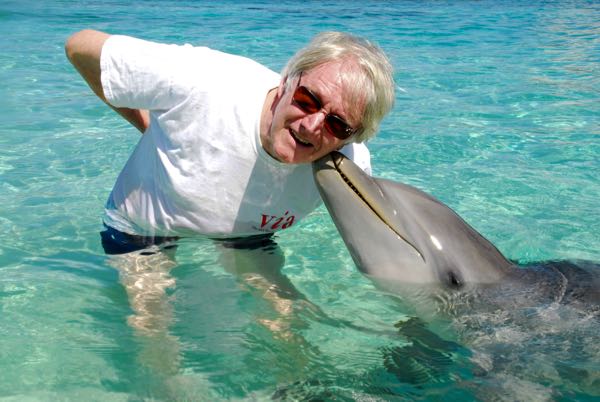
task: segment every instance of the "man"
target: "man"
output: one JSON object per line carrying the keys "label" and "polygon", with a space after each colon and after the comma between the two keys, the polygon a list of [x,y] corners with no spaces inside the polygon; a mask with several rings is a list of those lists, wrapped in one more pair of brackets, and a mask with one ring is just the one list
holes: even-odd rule
{"label": "man", "polygon": [[366,170],[370,169],[368,150],[361,143],[375,134],[380,121],[393,105],[394,89],[391,66],[381,50],[365,40],[341,33],[322,33],[293,57],[280,75],[251,60],[202,47],[166,45],[86,29],[71,36],[66,44],[66,55],[96,94],[144,134],[116,181],[106,206],[104,244],[108,253],[127,252],[174,237],[200,234],[215,238],[244,238],[267,235],[291,227],[319,205],[320,197],[313,182],[310,162],[340,148]]}

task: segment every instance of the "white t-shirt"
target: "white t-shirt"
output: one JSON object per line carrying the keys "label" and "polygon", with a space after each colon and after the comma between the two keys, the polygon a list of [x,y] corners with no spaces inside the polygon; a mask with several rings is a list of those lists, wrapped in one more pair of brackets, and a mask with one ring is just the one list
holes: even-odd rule
{"label": "white t-shirt", "polygon": [[[279,85],[280,75],[252,60],[202,47],[159,44],[123,36],[112,36],[106,41],[101,54],[102,86],[107,99],[113,106],[150,110],[150,124],[120,174],[108,199],[104,221],[110,227],[131,234],[156,236],[202,234],[212,237],[234,237],[270,233],[293,226],[320,204],[320,196],[314,183],[310,164],[281,164],[266,153],[260,143],[259,126],[262,109],[267,92]],[[370,156],[364,144],[351,144],[343,151],[364,169],[370,171]]]}

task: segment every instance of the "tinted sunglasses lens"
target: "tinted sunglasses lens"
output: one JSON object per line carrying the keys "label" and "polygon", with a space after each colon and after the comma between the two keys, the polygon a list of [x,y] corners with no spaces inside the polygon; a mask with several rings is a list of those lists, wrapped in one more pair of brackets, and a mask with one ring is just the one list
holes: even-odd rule
{"label": "tinted sunglasses lens", "polygon": [[[320,111],[322,107],[320,102],[305,86],[298,86],[295,91],[292,98],[294,104],[306,113],[312,114]],[[328,113],[325,120],[325,127],[330,133],[339,139],[345,140],[351,136],[355,131],[344,121],[339,117]]]}
{"label": "tinted sunglasses lens", "polygon": [[310,114],[315,113],[321,109],[321,106],[319,102],[309,90],[303,86],[299,86],[295,91],[293,95],[293,100],[296,105],[305,112]]}
{"label": "tinted sunglasses lens", "polygon": [[333,135],[339,139],[344,140],[348,138],[352,135],[354,130],[345,122],[340,118],[334,115],[327,115],[325,122],[325,126],[328,131]]}

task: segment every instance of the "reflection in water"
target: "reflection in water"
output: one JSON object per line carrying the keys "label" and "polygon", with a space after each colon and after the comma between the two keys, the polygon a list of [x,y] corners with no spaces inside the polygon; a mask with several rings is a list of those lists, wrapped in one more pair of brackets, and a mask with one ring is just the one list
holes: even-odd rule
{"label": "reflection in water", "polygon": [[[308,301],[281,271],[285,261],[284,253],[270,237],[248,241],[217,241],[213,243],[220,268],[234,277],[241,291],[250,295],[251,299],[259,302],[259,308],[252,310],[253,322],[259,326],[245,332],[244,344],[250,351],[248,366],[264,365],[269,360],[268,366],[265,370],[275,377],[275,382],[289,382],[325,363],[318,348],[307,341],[302,333],[312,319],[324,319],[325,315],[319,308]],[[183,360],[184,350],[181,339],[173,334],[173,327],[177,319],[174,310],[174,298],[176,283],[172,270],[178,265],[175,259],[176,246],[172,243],[165,246],[151,246],[142,250],[109,256],[109,264],[119,271],[119,278],[126,291],[132,312],[126,321],[136,334],[140,349],[138,356],[140,366],[152,376],[151,395],[169,398],[186,395],[189,374]],[[264,328],[268,332],[253,333],[255,328]]]}
{"label": "reflection in water", "polygon": [[219,261],[226,271],[238,278],[243,288],[249,291],[259,299],[265,300],[276,313],[274,317],[258,317],[257,321],[271,331],[276,337],[292,341],[294,337],[291,327],[291,320],[293,316],[294,301],[303,297],[286,276],[280,272],[285,262],[285,258],[279,246],[270,238],[264,238],[254,239],[249,241],[223,242],[218,243]]}
{"label": "reflection in water", "polygon": [[174,258],[175,248],[166,248],[160,249],[157,245],[151,248],[124,254],[110,256],[109,264],[119,271],[119,278],[125,289],[133,312],[128,318],[128,323],[139,337],[142,348],[139,356],[140,364],[160,376],[168,376],[176,374],[180,367],[180,347],[178,339],[170,333],[169,329],[174,320],[173,306],[170,299],[169,291],[175,288],[175,280],[171,275],[171,270],[177,265]]}
{"label": "reflection in water", "polygon": [[280,247],[270,238],[264,238],[258,241],[244,242],[217,242],[220,265],[228,272],[234,275],[243,290],[249,292],[254,300],[266,302],[266,308],[257,309],[253,312],[255,322],[268,330],[269,336],[247,334],[246,343],[252,351],[246,363],[249,367],[262,366],[264,375],[272,375],[275,383],[286,383],[300,377],[308,376],[315,368],[325,365],[318,347],[309,343],[301,332],[309,326],[304,313],[319,315],[323,313],[297,290],[291,281],[281,271],[286,259]]}

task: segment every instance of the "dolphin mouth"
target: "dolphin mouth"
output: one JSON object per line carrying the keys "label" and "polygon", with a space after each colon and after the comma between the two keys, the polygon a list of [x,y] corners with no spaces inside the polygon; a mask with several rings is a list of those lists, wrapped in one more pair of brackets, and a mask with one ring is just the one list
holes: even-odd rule
{"label": "dolphin mouth", "polygon": [[406,244],[412,248],[425,263],[425,258],[423,254],[410,238],[410,237],[403,228],[403,225],[399,224],[400,216],[399,212],[393,207],[393,203],[389,202],[381,189],[372,178],[350,160],[339,152],[334,151],[320,160],[315,162],[314,169],[329,169],[334,168],[341,178],[352,191],[362,202],[367,207],[377,216],[379,220]]}
{"label": "dolphin mouth", "polygon": [[384,219],[377,212],[369,202],[363,195],[359,189],[355,186],[350,178],[344,171],[342,165],[345,158],[341,153],[337,152],[331,152],[331,159],[336,171],[337,171],[342,179],[359,198],[381,219]]}

